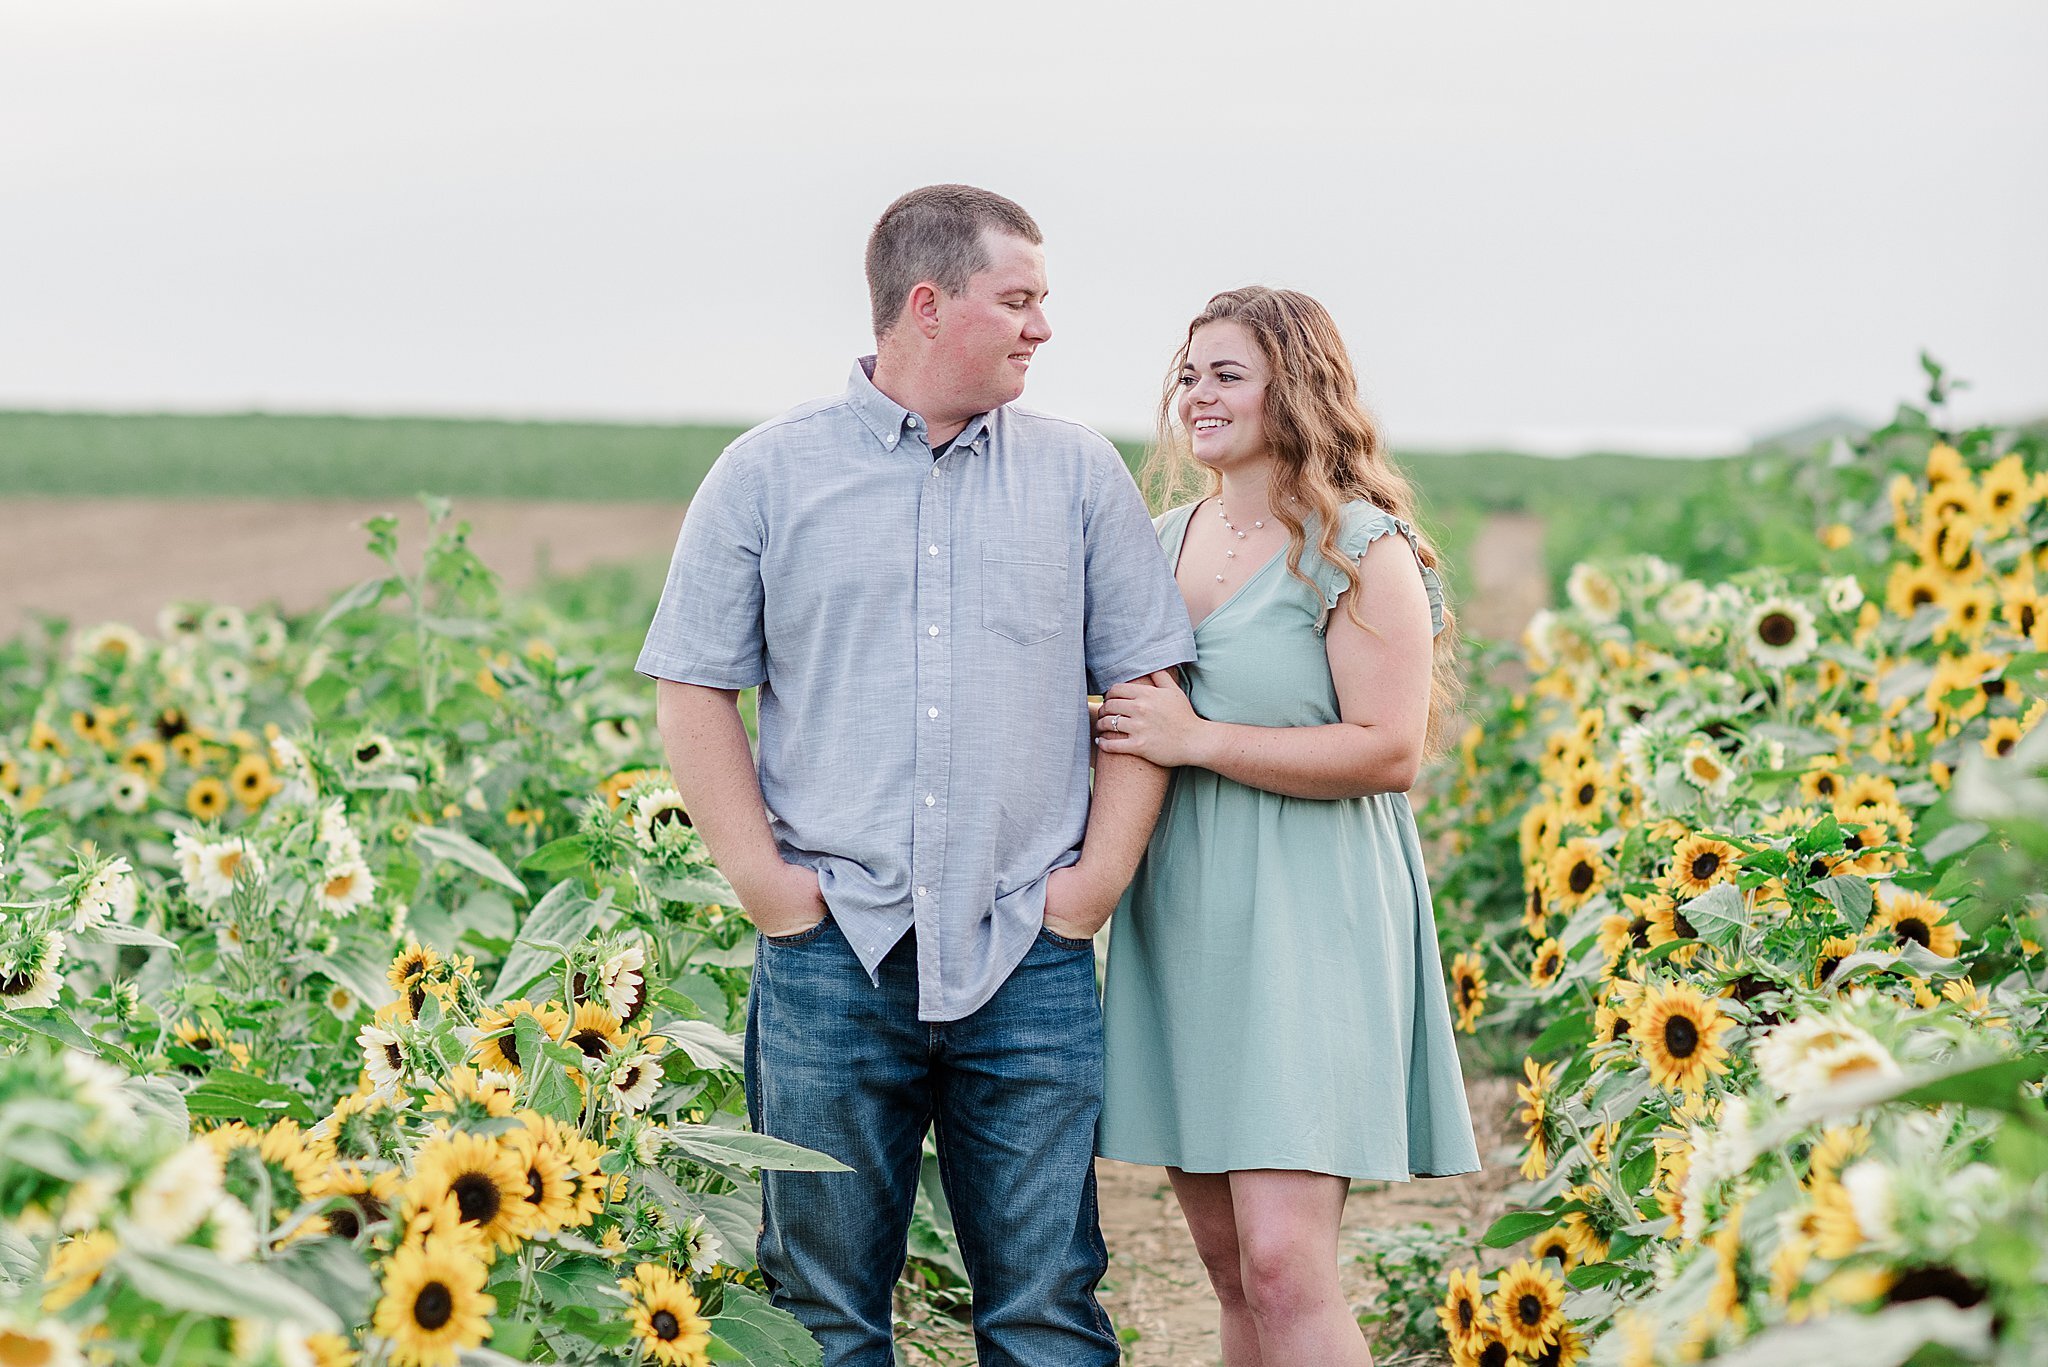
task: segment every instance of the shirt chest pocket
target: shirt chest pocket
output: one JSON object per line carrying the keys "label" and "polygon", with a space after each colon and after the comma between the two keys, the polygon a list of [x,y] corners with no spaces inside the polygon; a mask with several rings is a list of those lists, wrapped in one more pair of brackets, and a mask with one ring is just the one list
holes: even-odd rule
{"label": "shirt chest pocket", "polygon": [[984,628],[1019,645],[1037,644],[1058,635],[1062,631],[1068,576],[1068,546],[1060,540],[1041,538],[1011,538],[984,544],[982,568],[982,596]]}

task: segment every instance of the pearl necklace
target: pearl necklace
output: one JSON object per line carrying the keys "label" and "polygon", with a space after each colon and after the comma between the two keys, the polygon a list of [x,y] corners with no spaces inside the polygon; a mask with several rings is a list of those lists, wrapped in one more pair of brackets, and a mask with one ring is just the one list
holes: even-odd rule
{"label": "pearl necklace", "polygon": [[[1240,540],[1245,539],[1247,533],[1236,528],[1229,518],[1219,498],[1218,505],[1218,515],[1224,521],[1227,528]],[[1234,559],[1237,553],[1235,547],[1226,547],[1225,557]],[[1262,529],[1264,524],[1262,518],[1253,522],[1253,530]],[[1216,582],[1223,582],[1225,576],[1219,572],[1215,577]]]}

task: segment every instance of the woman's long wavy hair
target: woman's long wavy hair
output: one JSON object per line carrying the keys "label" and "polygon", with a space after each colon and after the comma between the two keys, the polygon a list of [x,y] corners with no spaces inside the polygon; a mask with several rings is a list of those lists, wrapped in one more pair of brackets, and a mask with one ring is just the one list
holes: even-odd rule
{"label": "woman's long wavy hair", "polygon": [[[1168,369],[1158,411],[1157,439],[1140,472],[1140,484],[1159,509],[1220,492],[1221,475],[1198,462],[1177,413],[1180,383],[1195,333],[1205,325],[1228,320],[1243,326],[1259,343],[1272,374],[1264,397],[1263,426],[1274,464],[1270,487],[1271,509],[1290,535],[1285,561],[1290,574],[1315,591],[1315,585],[1301,569],[1311,517],[1316,529],[1316,552],[1346,575],[1351,620],[1365,627],[1358,602],[1360,579],[1356,563],[1338,548],[1342,505],[1363,498],[1413,525],[1415,499],[1411,482],[1388,460],[1378,428],[1361,401],[1355,370],[1334,320],[1316,299],[1296,291],[1254,286],[1219,293],[1188,326],[1187,336]],[[1464,691],[1458,668],[1458,628],[1446,602],[1445,629],[1434,638],[1426,755],[1442,754]],[[1421,562],[1442,573],[1441,557],[1417,528]]]}

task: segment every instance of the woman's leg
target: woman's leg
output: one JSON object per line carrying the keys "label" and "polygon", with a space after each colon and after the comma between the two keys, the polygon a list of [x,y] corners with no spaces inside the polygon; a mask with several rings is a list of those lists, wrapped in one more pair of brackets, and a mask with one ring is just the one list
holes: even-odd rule
{"label": "woman's leg", "polygon": [[1256,1331],[1262,1361],[1271,1364],[1316,1364],[1320,1367],[1371,1367],[1372,1355],[1343,1295],[1337,1273],[1337,1239],[1349,1182],[1342,1177],[1300,1171],[1254,1170],[1229,1173],[1230,1204],[1234,1210],[1242,1293]]}
{"label": "woman's leg", "polygon": [[1173,1167],[1167,1170],[1198,1251],[1221,1306],[1221,1342],[1223,1367],[1263,1367],[1257,1333],[1245,1299],[1240,1273],[1241,1261],[1229,1174],[1188,1173]]}

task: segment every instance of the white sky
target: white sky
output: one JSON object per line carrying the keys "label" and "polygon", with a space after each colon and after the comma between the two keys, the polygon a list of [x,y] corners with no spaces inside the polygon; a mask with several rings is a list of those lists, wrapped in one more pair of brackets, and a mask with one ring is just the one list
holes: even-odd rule
{"label": "white sky", "polygon": [[1595,442],[1696,450],[1839,408],[1874,417],[1913,394],[1922,345],[1976,382],[1972,411],[2008,417],[2048,411],[2048,6],[2036,3],[1323,3],[728,4],[506,0],[0,0],[0,407],[229,408],[756,419],[838,386],[869,338],[860,252],[872,218],[901,190],[937,180],[970,180],[1018,198],[1047,230],[1055,336],[1036,364],[1028,401],[1125,434],[1145,431],[1164,365],[1189,317],[1213,291],[1254,280],[1308,289],[1333,308],[1395,441],[1418,445],[1505,439],[1548,450]]}

